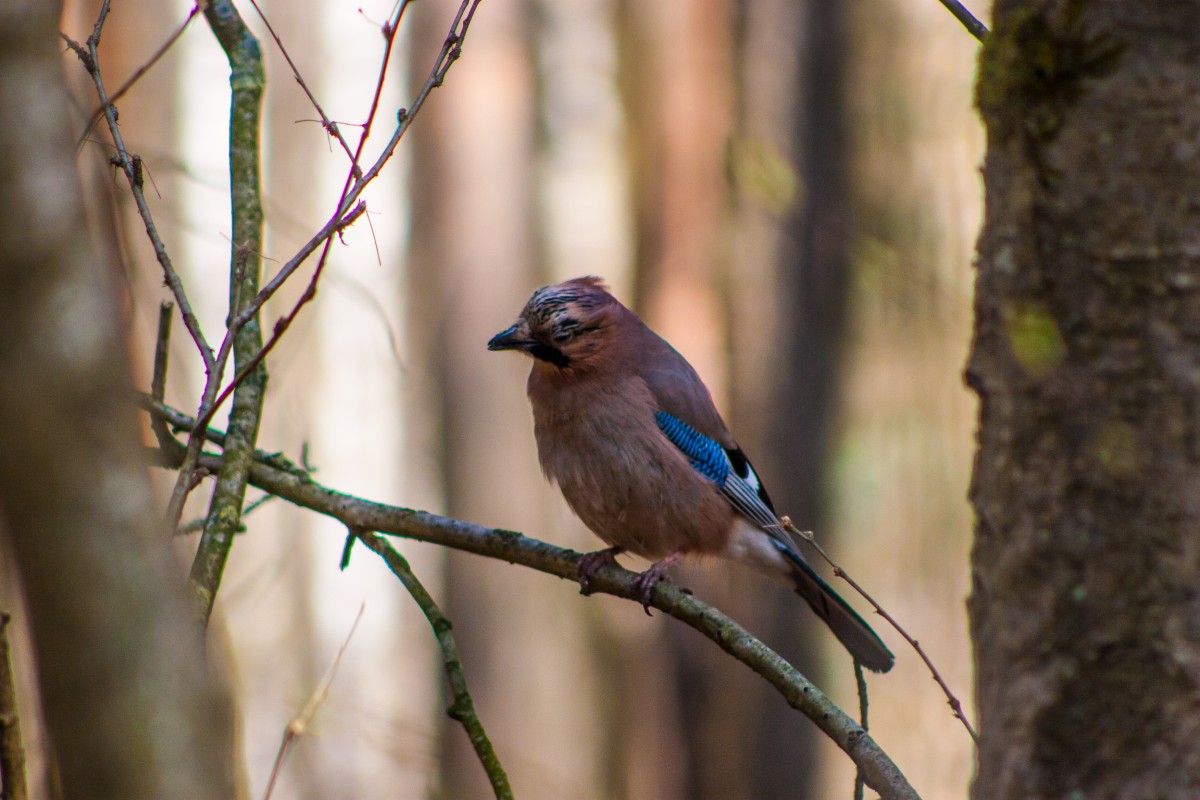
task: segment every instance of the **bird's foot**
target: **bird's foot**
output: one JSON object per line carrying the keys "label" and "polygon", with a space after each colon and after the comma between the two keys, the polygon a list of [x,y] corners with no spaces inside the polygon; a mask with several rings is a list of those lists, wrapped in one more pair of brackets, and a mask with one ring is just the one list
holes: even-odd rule
{"label": "bird's foot", "polygon": [[582,555],[578,562],[578,579],[581,589],[581,593],[586,596],[590,594],[590,583],[597,570],[606,566],[619,566],[615,557],[624,550],[620,547],[611,547]]}
{"label": "bird's foot", "polygon": [[650,616],[651,593],[654,587],[659,581],[664,579],[666,569],[681,558],[683,554],[679,552],[675,552],[653,564],[635,579],[634,586],[638,593],[638,597],[646,614]]}

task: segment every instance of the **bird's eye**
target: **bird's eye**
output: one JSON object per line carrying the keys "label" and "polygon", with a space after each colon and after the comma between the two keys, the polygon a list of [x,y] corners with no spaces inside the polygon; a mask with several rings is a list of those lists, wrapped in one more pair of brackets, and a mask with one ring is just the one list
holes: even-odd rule
{"label": "bird's eye", "polygon": [[555,344],[561,345],[567,343],[574,335],[573,331],[567,330],[557,332],[553,335],[552,339]]}

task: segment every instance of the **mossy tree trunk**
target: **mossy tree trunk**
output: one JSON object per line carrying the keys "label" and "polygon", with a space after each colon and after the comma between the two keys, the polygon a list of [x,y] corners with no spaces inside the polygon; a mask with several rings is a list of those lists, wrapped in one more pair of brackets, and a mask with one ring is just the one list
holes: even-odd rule
{"label": "mossy tree trunk", "polygon": [[1193,798],[1200,783],[1200,737],[1196,736],[1200,649],[1200,215],[1200,6],[1181,0],[1145,3],[1000,0],[981,64],[978,102],[988,130],[986,221],[979,247],[976,336],[967,378],[981,400],[979,450],[971,495],[977,514],[970,611],[977,656],[982,741],[975,800],[995,798]]}

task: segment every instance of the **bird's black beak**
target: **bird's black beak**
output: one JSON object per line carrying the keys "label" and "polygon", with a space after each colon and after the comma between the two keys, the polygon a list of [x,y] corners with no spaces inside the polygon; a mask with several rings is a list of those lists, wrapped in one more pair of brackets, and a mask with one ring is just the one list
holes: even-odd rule
{"label": "bird's black beak", "polygon": [[518,331],[519,325],[514,323],[514,325],[492,337],[487,344],[488,350],[493,351],[520,349],[524,349],[528,342],[522,338]]}

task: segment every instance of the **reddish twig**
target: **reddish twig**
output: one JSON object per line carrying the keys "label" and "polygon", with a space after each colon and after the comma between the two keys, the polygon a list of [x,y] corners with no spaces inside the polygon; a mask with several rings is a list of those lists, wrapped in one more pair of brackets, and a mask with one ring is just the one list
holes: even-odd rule
{"label": "reddish twig", "polygon": [[305,704],[286,726],[262,800],[269,800],[285,757],[292,743],[306,733],[317,711],[327,698],[332,684],[347,649],[361,619],[366,605],[362,603],[344,642],[339,649],[325,674]]}
{"label": "reddish twig", "polygon": [[343,149],[350,158],[352,163],[352,168],[357,168],[357,157],[343,136],[337,124],[328,117],[303,78],[283,43],[257,2],[256,0],[249,0],[252,6],[264,24],[292,71],[294,78],[300,86],[319,115],[322,127],[340,143]]}
{"label": "reddish twig", "polygon": [[[201,10],[199,2],[193,6],[185,20],[177,27],[167,39],[144,64],[137,69],[110,97],[109,102],[114,103],[121,99],[166,53],[182,35]],[[76,145],[77,150],[85,143],[89,134],[104,116],[106,106],[102,103],[90,116],[87,124]]]}
{"label": "reddish twig", "polygon": [[84,47],[64,35],[63,38],[80,59],[93,81],[116,149],[113,162],[125,174],[157,259],[163,269],[165,282],[179,306],[183,320],[201,355],[207,369],[214,364],[214,355],[200,328],[198,319],[193,311],[179,276],[175,270],[157,229],[143,191],[142,170],[135,163],[135,158],[126,148],[117,120],[116,108],[108,94],[101,74],[97,50],[103,25],[109,11],[109,1],[105,0],[96,24]]}
{"label": "reddish twig", "polygon": [[450,67],[461,55],[462,45],[480,0],[463,0],[426,81],[409,109],[400,109],[397,127],[380,155],[367,171],[355,179],[354,171],[376,114],[396,29],[410,0],[402,0],[393,22],[384,27],[387,44],[372,106],[355,154],[351,172],[347,179],[334,215],[276,274],[244,309],[231,320],[226,336],[227,341],[236,336],[237,332],[320,246],[321,252],[309,284],[293,308],[276,322],[271,336],[257,354],[220,393],[212,405],[198,414],[201,428],[209,423],[220,406],[273,348],[304,306],[315,298],[317,285],[326,265],[333,235],[345,229],[365,211],[365,205],[360,199],[363,192],[378,175],[394,153],[400,141],[431,92],[442,85]]}
{"label": "reddish twig", "polygon": [[869,594],[832,559],[816,540],[812,531],[800,531],[787,516],[781,518],[781,523],[784,528],[799,536],[809,543],[830,566],[836,576],[842,578],[872,606],[875,612],[883,618],[904,638],[923,660],[936,683],[940,686],[955,717],[959,719],[977,746],[979,742],[979,736],[964,713],[961,702],[957,699],[917,640],[908,634],[904,628]]}
{"label": "reddish twig", "polygon": [[[301,248],[260,291],[236,319],[235,324],[244,324],[280,287],[319,246],[325,243],[331,235],[345,227],[344,220],[369,184],[375,179],[394,153],[397,146],[432,90],[442,85],[449,68],[461,55],[461,46],[480,0],[463,0],[428,78],[409,109],[401,109],[398,115],[398,124],[387,144],[372,166],[343,192],[335,212],[326,225]],[[364,136],[370,129],[364,128]]]}
{"label": "reddish twig", "polygon": [[[218,409],[232,394],[242,382],[263,360],[290,326],[303,306],[315,297],[319,272],[315,272],[301,297],[293,308],[285,315],[276,321],[271,336],[266,343],[243,367],[215,399],[211,406],[198,415],[202,428],[210,422]],[[336,233],[354,223],[366,210],[366,204],[361,202],[346,215],[338,220],[338,225],[325,235],[326,242]],[[240,323],[235,326],[231,324],[226,339],[227,343],[232,341],[241,325]],[[222,352],[226,352],[223,343]]]}
{"label": "reddish twig", "polygon": [[[190,304],[181,279],[175,270],[164,243],[159,234],[143,190],[141,159],[127,150],[117,121],[118,115],[112,98],[108,95],[99,64],[98,49],[104,25],[110,9],[110,0],[104,0],[92,32],[86,41],[86,48],[63,34],[68,47],[74,51],[93,80],[116,152],[112,161],[126,176],[135,204],[164,275],[164,281],[178,304],[183,321],[201,357],[206,374],[203,398],[197,413],[203,414],[213,406],[222,372],[232,346],[231,339],[223,343],[219,354],[215,355],[202,331],[199,321]],[[198,482],[196,471],[202,440],[192,435],[188,442],[167,509],[166,517],[171,530],[177,526],[186,497]],[[159,50],[161,54],[177,39],[177,35]]]}

